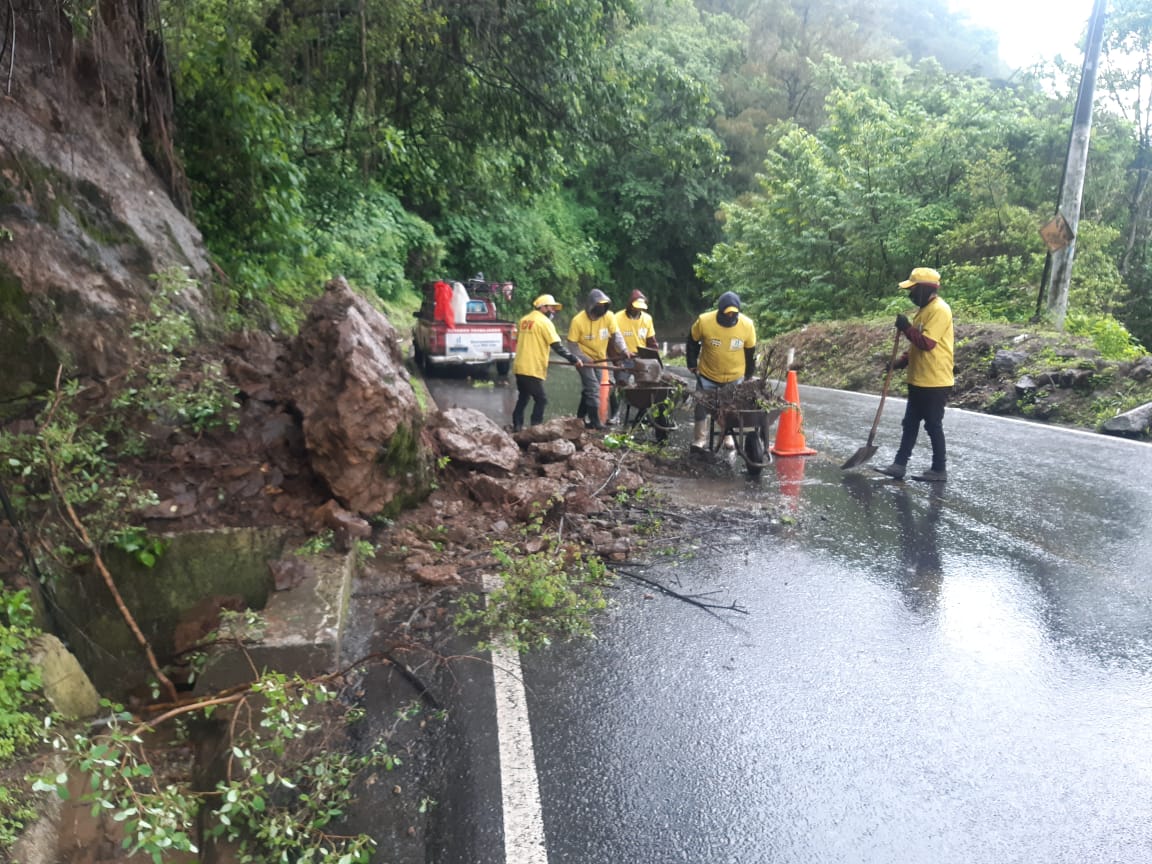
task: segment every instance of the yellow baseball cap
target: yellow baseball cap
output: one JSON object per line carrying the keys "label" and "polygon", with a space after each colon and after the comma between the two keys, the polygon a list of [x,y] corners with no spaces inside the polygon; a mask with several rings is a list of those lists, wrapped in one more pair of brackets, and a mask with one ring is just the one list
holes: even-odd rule
{"label": "yellow baseball cap", "polygon": [[727,314],[740,311],[739,307],[734,305],[730,305],[721,310],[723,314]]}
{"label": "yellow baseball cap", "polygon": [[558,303],[551,294],[541,294],[533,302],[533,306],[538,309],[543,306],[552,306],[562,310],[562,304]]}
{"label": "yellow baseball cap", "polygon": [[940,274],[934,269],[926,267],[917,267],[912,270],[908,279],[899,283],[899,287],[905,289],[909,289],[918,284],[932,284],[939,287],[940,281]]}

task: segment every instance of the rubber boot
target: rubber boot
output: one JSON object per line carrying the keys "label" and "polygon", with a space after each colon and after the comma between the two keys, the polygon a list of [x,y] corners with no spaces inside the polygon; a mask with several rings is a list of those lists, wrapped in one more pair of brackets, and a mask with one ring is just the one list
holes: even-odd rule
{"label": "rubber boot", "polygon": [[708,449],[708,421],[706,417],[705,419],[695,421],[694,428],[694,434],[691,446],[691,451],[704,452]]}
{"label": "rubber boot", "polygon": [[735,442],[733,436],[729,434],[723,437],[722,445],[723,449],[728,450],[735,450]]}

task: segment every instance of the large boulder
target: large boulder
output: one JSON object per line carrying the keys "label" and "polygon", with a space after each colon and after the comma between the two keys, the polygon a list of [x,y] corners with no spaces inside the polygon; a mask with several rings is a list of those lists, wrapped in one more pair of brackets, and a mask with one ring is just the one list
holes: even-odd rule
{"label": "large boulder", "polygon": [[398,334],[386,317],[350,289],[344,278],[330,280],[323,296],[314,303],[306,322],[290,349],[284,396],[298,409],[312,469],[327,482],[334,496],[348,509],[363,514],[377,514],[415,487],[425,459],[418,430],[422,415],[405,365]]}
{"label": "large boulder", "polygon": [[441,454],[448,457],[453,464],[489,473],[508,474],[516,468],[520,458],[520,450],[513,438],[483,413],[475,409],[455,407],[436,413],[431,424]]}
{"label": "large boulder", "polygon": [[1116,435],[1134,437],[1141,437],[1149,435],[1152,430],[1152,403],[1147,403],[1136,408],[1118,415],[1105,422],[1101,427],[1101,431]]}

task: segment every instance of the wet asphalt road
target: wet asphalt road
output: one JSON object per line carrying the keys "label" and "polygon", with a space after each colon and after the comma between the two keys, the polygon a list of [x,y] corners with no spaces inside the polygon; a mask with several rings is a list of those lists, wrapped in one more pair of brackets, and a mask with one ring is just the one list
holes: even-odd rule
{"label": "wet asphalt road", "polygon": [[[704,541],[690,558],[643,571],[685,593],[720,592],[711,599],[742,604],[750,613],[713,615],[623,582],[596,641],[559,646],[523,660],[550,863],[592,864],[624,862],[929,862],[962,864],[1152,862],[1152,446],[955,411],[946,414],[951,481],[942,487],[890,482],[867,470],[843,473],[838,466],[865,442],[877,399],[801,387],[805,434],[820,455],[778,464],[755,483],[741,476],[669,487],[666,495],[689,496],[711,508]],[[877,467],[892,457],[903,402],[889,399],[878,437]],[[503,861],[491,831],[444,860]],[[772,528],[756,512],[784,492],[795,522]],[[920,442],[912,467],[927,467],[926,441]]]}

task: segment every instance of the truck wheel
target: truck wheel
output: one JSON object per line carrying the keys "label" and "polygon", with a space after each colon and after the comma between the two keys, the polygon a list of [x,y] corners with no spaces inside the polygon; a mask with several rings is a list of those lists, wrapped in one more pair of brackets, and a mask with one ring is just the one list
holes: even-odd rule
{"label": "truck wheel", "polygon": [[495,366],[496,371],[499,376],[505,376],[509,373],[511,366],[511,362],[507,360],[503,360],[499,361],[496,361]]}

